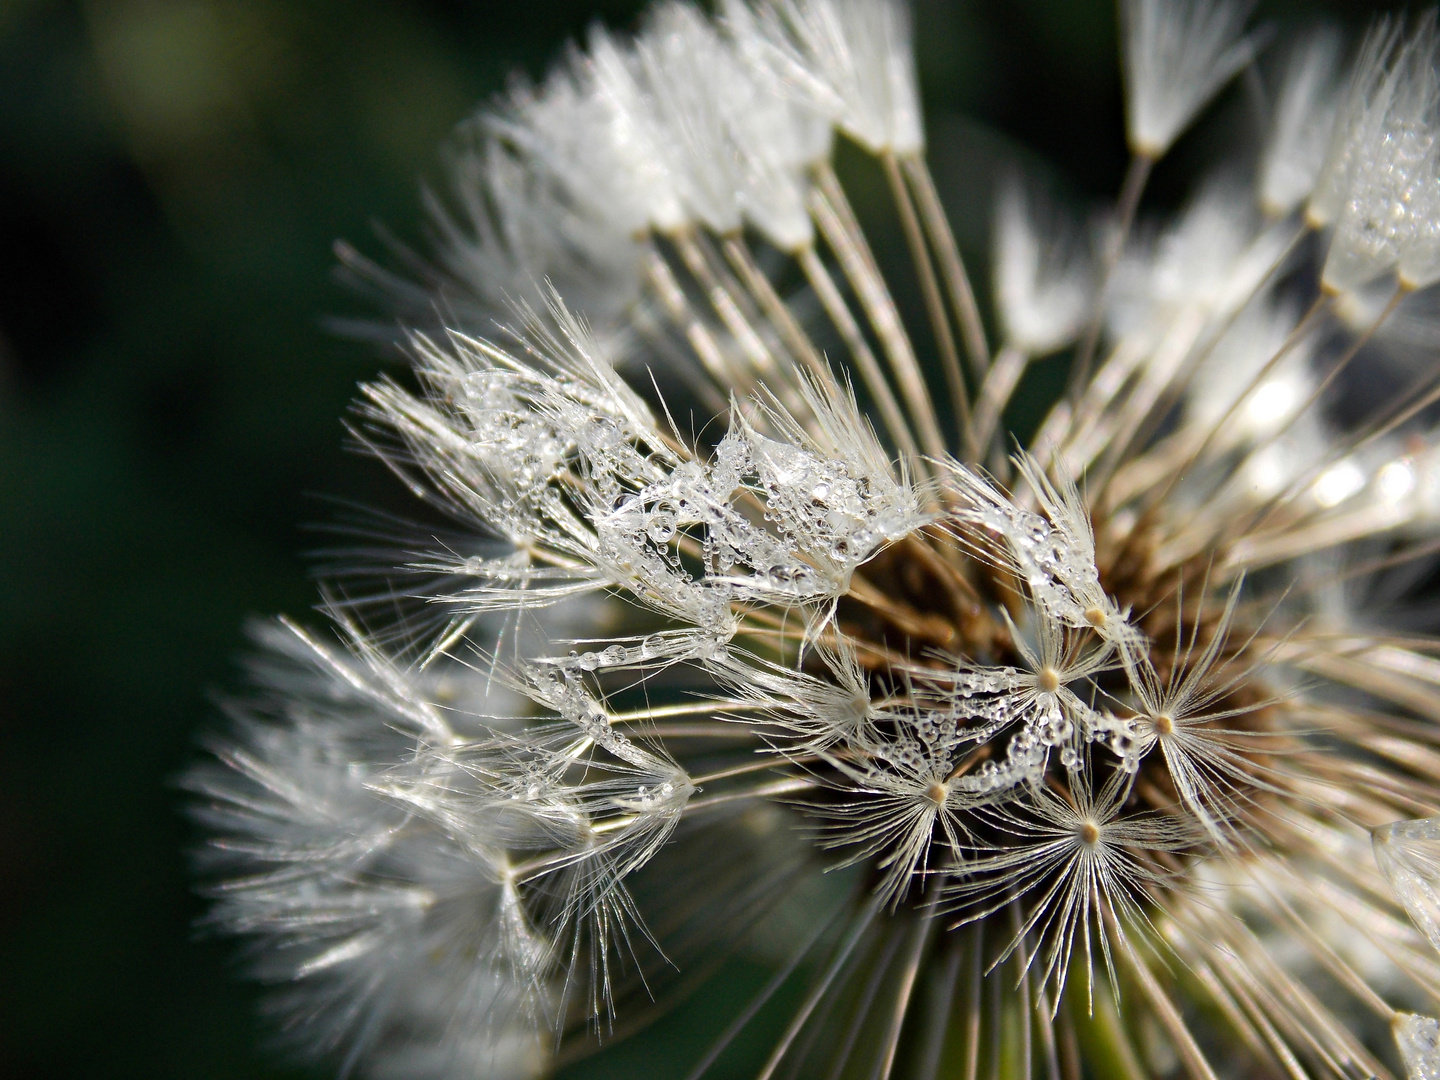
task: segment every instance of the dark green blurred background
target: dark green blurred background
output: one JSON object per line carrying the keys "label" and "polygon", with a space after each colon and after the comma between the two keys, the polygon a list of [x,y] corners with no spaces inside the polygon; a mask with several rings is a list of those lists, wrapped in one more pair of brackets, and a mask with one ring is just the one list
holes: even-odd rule
{"label": "dark green blurred background", "polygon": [[[439,177],[437,149],[453,125],[518,67],[538,76],[560,43],[596,18],[628,27],[640,5],[623,0],[535,0],[517,4],[423,0],[0,0],[0,1078],[298,1076],[262,1053],[252,988],[236,978],[227,943],[195,941],[183,850],[192,840],[171,781],[192,754],[196,732],[213,719],[209,695],[235,683],[233,662],[247,616],[284,612],[304,616],[315,598],[305,553],[324,542],[302,526],[334,519],[328,496],[372,506],[400,505],[382,468],[343,452],[340,419],[356,382],[392,361],[374,349],[327,334],[323,319],[365,310],[332,280],[331,242],[341,236],[379,253],[373,222],[419,241],[418,182]],[[1010,155],[1051,162],[1077,198],[1110,195],[1124,167],[1112,0],[917,0],[919,54],[935,159],[970,257],[982,266],[992,167]],[[678,1076],[764,973],[735,969],[654,1035],[645,1057],[623,1043],[575,1075]],[[1159,200],[1179,198],[1187,164],[1222,151],[1234,128],[1214,122],[1195,133],[1156,176]],[[1262,3],[1265,17],[1333,15],[1359,27],[1376,4],[1304,3]],[[1244,91],[1231,92],[1229,112],[1243,115]]]}

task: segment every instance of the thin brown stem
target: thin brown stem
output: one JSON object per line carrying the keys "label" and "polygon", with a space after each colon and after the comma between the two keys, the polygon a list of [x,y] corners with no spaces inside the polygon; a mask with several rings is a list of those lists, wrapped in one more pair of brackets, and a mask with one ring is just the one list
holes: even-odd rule
{"label": "thin brown stem", "polygon": [[885,152],[881,159],[918,276],[923,297],[956,413],[957,424],[963,438],[968,438],[971,411],[969,397],[960,365],[958,352],[934,267],[914,202],[897,158],[890,152]]}
{"label": "thin brown stem", "polygon": [[919,434],[919,443],[931,457],[943,457],[946,448],[927,386],[897,308],[865,238],[832,171],[827,168],[817,171],[818,186],[811,191],[809,203],[812,215],[855,292],[870,324],[881,344]]}
{"label": "thin brown stem", "polygon": [[830,274],[813,247],[807,246],[796,253],[796,259],[830,319],[840,334],[859,369],[863,381],[881,415],[885,427],[898,449],[912,460],[919,460],[919,450],[897,401],[859,326]]}
{"label": "thin brown stem", "polygon": [[1155,160],[1150,154],[1135,152],[1131,158],[1117,202],[1115,230],[1106,247],[1100,270],[1095,312],[1078,346],[1070,378],[1072,396],[1087,384],[1104,320],[1105,302],[1111,280],[1131,230],[1141,198]]}
{"label": "thin brown stem", "polygon": [[704,367],[721,387],[744,386],[748,384],[727,360],[709,330],[693,311],[669,265],[654,246],[647,246],[644,257],[645,271],[666,312],[683,332]]}
{"label": "thin brown stem", "polygon": [[691,783],[697,787],[716,781],[759,772],[775,771],[792,764],[802,765],[819,759],[812,755],[781,758],[773,756],[766,760],[757,761],[716,771],[691,778]]}
{"label": "thin brown stem", "polygon": [[768,277],[758,265],[742,236],[732,236],[724,238],[722,246],[726,256],[746,287],[755,298],[792,354],[818,379],[827,380],[833,377],[827,365],[784,301],[775,290]]}
{"label": "thin brown stem", "polygon": [[978,395],[973,423],[968,434],[967,453],[971,460],[979,460],[996,435],[1000,418],[1014,391],[1029,359],[1025,353],[1012,346],[1005,346],[996,356],[987,373]]}
{"label": "thin brown stem", "polygon": [[973,377],[977,383],[983,378],[990,364],[990,353],[976,299],[947,216],[942,205],[933,177],[923,157],[917,154],[903,159],[903,167],[916,197],[920,216],[936,254],[962,334]]}
{"label": "thin brown stem", "polygon": [[734,298],[718,279],[689,229],[680,229],[667,237],[674,246],[692,277],[699,283],[714,310],[727,330],[756,369],[767,374],[776,371],[774,359],[760,336],[750,324]]}
{"label": "thin brown stem", "polygon": [[1212,446],[1230,421],[1246,403],[1250,396],[1264,381],[1284,358],[1289,355],[1311,327],[1311,322],[1323,313],[1332,298],[1323,292],[1306,311],[1278,348],[1253,376],[1218,420],[1210,426],[1202,440],[1180,465],[1170,472],[1168,481],[1158,495],[1146,501],[1151,505],[1163,501],[1178,480],[1187,474]]}
{"label": "thin brown stem", "polygon": [[[1278,430],[1272,432],[1249,448],[1235,471],[1238,476],[1247,464],[1262,450],[1271,445],[1296,422],[1299,416],[1312,406],[1369,341],[1393,311],[1405,294],[1403,289],[1397,289],[1390,301],[1374,322],[1361,334],[1332,366],[1326,376],[1307,399]],[[1339,458],[1352,451],[1347,445],[1343,450],[1326,455],[1319,464],[1313,464],[1283,491],[1266,502],[1249,518],[1243,531],[1247,533],[1261,529],[1281,507],[1287,505],[1301,493],[1314,477]]]}

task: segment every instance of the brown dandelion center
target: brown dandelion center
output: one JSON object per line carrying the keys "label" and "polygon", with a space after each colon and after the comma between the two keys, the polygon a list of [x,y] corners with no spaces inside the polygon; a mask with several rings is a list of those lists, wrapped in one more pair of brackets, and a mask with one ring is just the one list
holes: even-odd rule
{"label": "brown dandelion center", "polygon": [[[880,552],[857,572],[860,585],[841,599],[836,612],[836,627],[857,646],[856,658],[869,672],[873,699],[909,702],[944,713],[947,693],[955,695],[951,722],[963,729],[987,725],[996,701],[983,690],[955,687],[955,673],[968,667],[1006,669],[1022,676],[1034,656],[1012,637],[1016,626],[1028,634],[1025,585],[999,563],[961,552],[943,539],[921,532]],[[1191,821],[1196,811],[1174,781],[1167,756],[1139,745],[1143,736],[1172,737],[1182,720],[1204,749],[1212,729],[1232,756],[1225,786],[1245,785],[1245,774],[1260,775],[1276,742],[1246,743],[1244,734],[1270,730],[1272,718],[1265,689],[1247,677],[1227,677],[1224,689],[1204,703],[1205,715],[1184,714],[1162,702],[1147,705],[1136,696],[1134,674],[1112,653],[1112,662],[1080,677],[1066,673],[1091,650],[1105,651],[1104,630],[1114,628],[1115,617],[1097,605],[1081,613],[1086,627],[1065,627],[1067,653],[1031,668],[1033,694],[1050,697],[1039,709],[1060,710],[1045,735],[1055,740],[1043,769],[1043,783],[1084,818],[1071,829],[1076,842],[1090,848],[1100,843],[1103,825],[1082,803],[1128,767],[1135,769],[1127,797],[1115,810],[1119,821],[1153,813],[1173,821]],[[1142,613],[1129,619],[1145,652],[1131,660],[1147,665],[1158,691],[1183,684],[1213,644],[1207,665],[1215,670],[1244,671],[1255,642],[1229,623],[1223,598],[1205,586],[1214,555],[1208,552],[1162,576],[1149,573],[1143,555],[1152,545],[1142,536],[1128,538],[1101,521],[1096,524],[1099,584],[1121,610]],[[1033,751],[1014,740],[1036,736],[1018,711],[1016,723],[997,727],[979,743],[960,742],[946,779],[922,781],[919,796],[966,835],[968,844],[1005,849],[1015,838],[971,806],[972,788],[960,784],[961,798],[952,797],[958,781],[993,763],[992,769]],[[1193,844],[1169,845],[1164,853],[1134,850],[1134,857],[1166,874],[1206,854],[1209,845],[1197,829]],[[899,719],[881,721],[876,734],[897,747],[918,736],[934,747],[947,736],[941,721],[932,721],[928,732],[908,726],[902,707]],[[964,855],[948,851],[952,838],[937,824],[925,864],[939,868]],[[1112,734],[1084,735],[1080,716],[1100,717]],[[1248,792],[1247,807],[1269,798],[1259,783]],[[1076,768],[1084,769],[1087,794],[1075,792]],[[1194,687],[1213,684],[1203,671]],[[973,695],[973,719],[965,710]]]}

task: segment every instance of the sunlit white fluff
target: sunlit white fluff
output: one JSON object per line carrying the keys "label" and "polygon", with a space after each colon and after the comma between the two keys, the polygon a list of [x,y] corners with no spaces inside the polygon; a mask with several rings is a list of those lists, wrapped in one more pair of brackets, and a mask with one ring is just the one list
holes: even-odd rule
{"label": "sunlit white fluff", "polygon": [[[1185,404],[1200,429],[1223,424],[1222,441],[1251,441],[1279,432],[1301,411],[1314,389],[1316,380],[1312,370],[1313,341],[1303,336],[1299,341],[1292,341],[1300,315],[1284,304],[1256,303],[1244,309],[1215,344],[1208,349],[1197,366],[1193,389]],[[1255,357],[1280,357],[1269,372],[1256,370]]]}
{"label": "sunlit white fluff", "polygon": [[1402,37],[1403,25],[1383,17],[1370,28],[1351,63],[1328,142],[1327,151],[1314,187],[1306,204],[1306,219],[1315,228],[1332,225],[1350,193],[1351,169],[1357,159],[1361,136],[1370,122],[1387,108],[1393,85],[1387,77],[1387,69]]}
{"label": "sunlit white fluff", "polygon": [[[508,894],[493,851],[477,850],[434,828],[421,827],[377,787],[387,768],[401,766],[417,744],[446,743],[460,735],[399,671],[372,654],[367,660],[332,650],[291,628],[276,626],[257,633],[266,653],[256,665],[266,696],[232,708],[234,731],[216,750],[223,767],[196,769],[185,785],[207,802],[197,814],[221,839],[205,851],[202,861],[212,869],[244,868],[216,891],[210,923],[217,928],[256,935],[251,961],[258,977],[287,987],[274,1006],[287,1016],[287,1038],[310,1055],[338,1051],[348,1063],[363,1059],[413,1076],[442,1077],[476,1067],[498,1077],[530,1076],[544,1056],[536,1020],[553,1008],[532,930],[505,917]],[[478,1037],[456,1044],[455,1030],[473,1031]]]}
{"label": "sunlit white fluff", "polygon": [[1440,1019],[1410,1014],[1401,1014],[1395,1019],[1396,1038],[1406,1065],[1409,1080],[1431,1080],[1440,1075]]}
{"label": "sunlit white fluff", "polygon": [[1437,182],[1435,155],[1437,112],[1440,108],[1440,80],[1436,74],[1436,28],[1433,14],[1423,20],[1414,34],[1406,40],[1350,136],[1355,145],[1346,177],[1350,193],[1338,220],[1323,275],[1327,286],[1339,292],[1365,285],[1386,272],[1396,271],[1410,287],[1424,287],[1440,269],[1440,262],[1429,239],[1430,192]]}
{"label": "sunlit white fluff", "polygon": [[1201,187],[1163,232],[1152,239],[1141,237],[1122,258],[1116,271],[1109,315],[1116,332],[1127,335],[1135,331],[1172,336],[1202,329],[1195,321],[1221,309],[1233,310],[1253,292],[1258,278],[1264,275],[1283,251],[1284,240],[1271,230],[1256,231],[1255,220],[1233,177],[1220,176]]}
{"label": "sunlit white fluff", "polygon": [[593,207],[573,202],[573,194],[499,138],[472,128],[473,138],[459,143],[452,155],[453,186],[458,204],[452,209],[441,196],[426,197],[439,242],[438,264],[455,280],[462,283],[494,311],[518,300],[543,308],[545,282],[581,300],[598,325],[612,331],[640,294],[638,257],[629,236]]}
{"label": "sunlit white fluff", "polygon": [[836,127],[873,151],[887,150],[903,155],[923,150],[924,134],[911,45],[911,23],[908,8],[898,0],[794,0],[784,3],[764,0],[753,19],[731,22],[737,32],[748,37],[747,52],[764,58],[775,78],[833,121]]}
{"label": "sunlit white fluff", "polygon": [[1079,333],[1092,301],[1094,287],[1083,240],[1073,235],[1056,211],[1046,205],[1037,193],[1028,191],[1019,177],[1013,177],[1003,186],[996,206],[993,243],[995,295],[1006,343],[1033,357],[1048,354],[1072,341]]}
{"label": "sunlit white fluff", "polygon": [[1309,196],[1322,169],[1338,107],[1338,80],[1343,52],[1343,38],[1334,28],[1321,26],[1288,47],[1271,111],[1270,129],[1261,158],[1258,182],[1260,205],[1267,214],[1278,217],[1289,213]]}
{"label": "sunlit white fluff", "polygon": [[1152,158],[1161,156],[1196,115],[1223,86],[1252,59],[1255,43],[1243,33],[1250,5],[1236,0],[1124,0],[1120,10],[1125,29],[1123,57],[1126,83],[1126,114],[1128,141],[1137,153]]}

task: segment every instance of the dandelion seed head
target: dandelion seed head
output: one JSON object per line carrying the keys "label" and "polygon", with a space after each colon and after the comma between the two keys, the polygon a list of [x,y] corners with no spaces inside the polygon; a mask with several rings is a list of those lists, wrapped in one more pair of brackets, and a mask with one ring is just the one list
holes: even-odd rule
{"label": "dandelion seed head", "polygon": [[[1024,176],[1007,177],[994,204],[994,350],[925,156],[908,9],[896,0],[725,0],[715,18],[690,3],[661,2],[630,37],[597,29],[536,84],[518,83],[464,126],[449,193],[427,200],[439,243],[434,265],[408,284],[346,249],[352,275],[395,294],[413,374],[362,386],[350,429],[450,530],[416,529],[385,574],[367,567],[326,586],[330,635],[285,623],[260,632],[249,692],[186,781],[208,841],[198,858],[216,929],[242,937],[295,1046],[367,1076],[541,1076],[679,1000],[689,977],[736,953],[775,967],[774,977],[694,1068],[702,1075],[766,1009],[782,1031],[760,1076],[1101,1075],[1094,1047],[1156,1075],[1435,1076],[1440,950],[1440,678],[1432,586],[1440,508],[1433,364],[1413,362],[1440,341],[1419,295],[1440,266],[1434,16],[1377,26],[1344,71],[1333,31],[1300,38],[1284,56],[1254,176],[1216,168],[1172,219],[1153,218],[1142,188],[1151,167],[1257,51],[1245,5],[1217,0],[1129,0],[1121,7],[1131,179],[1093,252]],[[914,326],[831,159],[840,134],[878,159],[912,258],[924,323]],[[1032,361],[1068,349],[1073,377],[1024,446],[1004,426]]]}

